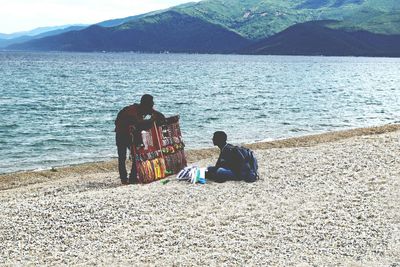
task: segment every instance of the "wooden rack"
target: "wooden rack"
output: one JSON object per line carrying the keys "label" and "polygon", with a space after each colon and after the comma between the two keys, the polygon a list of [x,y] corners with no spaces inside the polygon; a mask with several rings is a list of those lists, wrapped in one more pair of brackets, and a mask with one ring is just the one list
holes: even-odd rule
{"label": "wooden rack", "polygon": [[149,183],[164,178],[169,175],[175,174],[187,166],[187,163],[184,151],[185,146],[182,137],[179,124],[179,116],[174,116],[166,119],[166,123],[162,125],[158,125],[154,124],[152,128],[146,131],[143,131],[135,136],[136,139],[141,138],[141,140],[134,140],[131,151],[132,153],[132,160],[136,161],[138,180],[141,183]]}

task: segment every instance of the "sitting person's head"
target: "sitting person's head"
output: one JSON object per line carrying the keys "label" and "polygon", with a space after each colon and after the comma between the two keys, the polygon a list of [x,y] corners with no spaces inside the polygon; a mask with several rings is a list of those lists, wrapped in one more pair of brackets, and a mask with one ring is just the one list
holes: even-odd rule
{"label": "sitting person's head", "polygon": [[217,146],[221,148],[224,147],[227,141],[227,134],[225,132],[221,131],[215,131],[213,137],[213,143],[216,147]]}
{"label": "sitting person's head", "polygon": [[154,97],[148,94],[146,94],[141,97],[140,106],[141,110],[144,115],[148,115],[152,114],[154,103],[153,98]]}

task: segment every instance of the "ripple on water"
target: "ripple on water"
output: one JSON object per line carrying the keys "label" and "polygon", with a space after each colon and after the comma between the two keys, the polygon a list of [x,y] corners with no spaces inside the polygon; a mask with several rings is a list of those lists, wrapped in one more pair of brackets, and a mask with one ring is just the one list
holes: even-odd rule
{"label": "ripple on water", "polygon": [[[0,53],[0,69],[5,70],[0,77],[0,142],[2,150],[7,149],[6,153],[0,152],[0,173],[63,164],[71,162],[77,163],[115,156],[114,118],[122,107],[138,101],[144,92],[155,95],[156,108],[167,115],[180,114],[182,131],[188,148],[211,146],[211,137],[214,130],[225,130],[228,134],[230,142],[240,143],[294,136],[310,133],[398,122],[400,91],[399,59],[301,57],[213,55],[154,55],[123,53],[104,54],[24,53]],[[24,164],[13,164],[24,159]]]}

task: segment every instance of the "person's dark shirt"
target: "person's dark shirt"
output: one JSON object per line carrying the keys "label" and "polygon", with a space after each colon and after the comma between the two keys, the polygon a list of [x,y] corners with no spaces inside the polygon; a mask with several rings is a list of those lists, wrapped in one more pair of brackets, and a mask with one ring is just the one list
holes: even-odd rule
{"label": "person's dark shirt", "polygon": [[[115,132],[123,135],[130,136],[130,126],[134,126],[140,129],[147,129],[151,128],[153,124],[153,120],[145,120],[145,114],[139,114],[139,104],[134,104],[124,108],[119,112],[115,121]],[[165,118],[163,114],[153,109],[152,114],[153,119],[158,121],[165,120]]]}
{"label": "person's dark shirt", "polygon": [[240,159],[238,154],[235,149],[235,146],[231,145],[232,144],[227,143],[221,150],[219,157],[215,166],[215,167],[228,169],[232,171],[239,177],[240,175],[240,167],[241,169],[240,163]]}

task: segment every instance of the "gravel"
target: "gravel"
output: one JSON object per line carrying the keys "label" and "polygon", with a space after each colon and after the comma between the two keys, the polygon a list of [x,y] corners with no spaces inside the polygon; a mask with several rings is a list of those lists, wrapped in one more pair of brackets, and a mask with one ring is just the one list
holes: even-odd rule
{"label": "gravel", "polygon": [[[400,130],[391,133],[361,136],[303,147],[255,149],[260,167],[261,180],[255,183],[231,182],[220,184],[209,182],[205,185],[194,185],[168,177],[171,181],[164,185],[158,182],[146,185],[120,186],[117,173],[113,171],[91,171],[80,175],[72,174],[59,179],[48,180],[0,191],[0,266],[29,265],[70,265],[201,266],[205,265],[220,266],[400,266]],[[202,166],[213,164],[217,159],[213,156],[193,163]]]}

